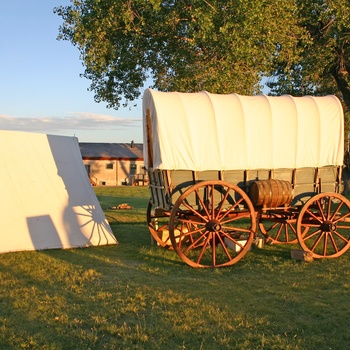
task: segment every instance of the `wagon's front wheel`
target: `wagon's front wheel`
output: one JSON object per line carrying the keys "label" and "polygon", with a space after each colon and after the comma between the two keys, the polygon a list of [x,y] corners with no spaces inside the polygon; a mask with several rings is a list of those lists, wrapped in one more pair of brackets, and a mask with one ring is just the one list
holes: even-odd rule
{"label": "wagon's front wheel", "polygon": [[299,243],[304,250],[312,253],[314,258],[333,258],[338,257],[345,253],[350,248],[350,203],[346,198],[339,194],[335,193],[320,193],[311,198],[303,207],[299,214],[297,222],[297,235]]}
{"label": "wagon's front wheel", "polygon": [[244,191],[237,186],[217,180],[200,182],[194,185],[181,195],[175,203],[170,215],[169,226],[170,239],[175,250],[182,260],[192,267],[219,267],[232,265],[240,260],[250,248],[256,232],[256,214],[253,206],[249,198]]}

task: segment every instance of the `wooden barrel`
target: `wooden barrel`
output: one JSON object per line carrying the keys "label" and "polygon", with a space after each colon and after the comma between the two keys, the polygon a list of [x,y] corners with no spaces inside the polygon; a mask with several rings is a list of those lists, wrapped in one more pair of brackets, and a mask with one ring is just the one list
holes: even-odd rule
{"label": "wooden barrel", "polygon": [[254,206],[264,206],[272,208],[291,203],[293,197],[292,192],[292,187],[289,181],[271,179],[267,180],[254,181],[250,187],[249,196]]}

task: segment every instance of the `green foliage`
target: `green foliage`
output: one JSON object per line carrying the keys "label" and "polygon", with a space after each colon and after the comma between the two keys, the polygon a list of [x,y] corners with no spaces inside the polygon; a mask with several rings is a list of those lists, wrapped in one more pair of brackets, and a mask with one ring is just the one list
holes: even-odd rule
{"label": "green foliage", "polygon": [[[348,327],[350,320],[349,302],[350,288],[350,253],[345,254],[341,258],[302,263],[290,259],[290,250],[297,247],[274,245],[252,250],[236,265],[229,268],[215,269],[192,269],[182,262],[173,251],[150,245],[150,236],[146,226],[145,212],[149,194],[148,188],[136,187],[100,187],[95,190],[107,215],[112,217],[111,226],[119,241],[119,245],[79,249],[8,253],[0,255],[0,348],[8,350],[17,349],[49,349],[54,350],[99,349],[135,349],[242,350],[255,349],[306,350],[347,349],[350,341]],[[124,202],[134,206],[126,217],[126,211],[109,210],[110,206]]]}
{"label": "green foliage", "polygon": [[349,76],[350,64],[350,48],[349,44],[350,34],[350,9],[348,0],[337,0],[333,1],[323,0],[305,0],[301,1],[296,1],[298,9],[299,25],[305,28],[311,40],[307,41],[301,41],[299,45],[303,48],[299,59],[293,66],[289,66],[287,61],[282,65],[277,65],[268,84],[274,94],[288,93],[297,96],[308,94],[320,95],[329,94],[335,94],[343,100],[347,109],[350,109],[350,80]]}
{"label": "green foliage", "polygon": [[60,29],[59,39],[69,40],[79,48],[85,69],[84,76],[91,80],[91,90],[95,91],[95,101],[107,101],[110,107],[118,108],[124,96],[126,103],[138,97],[148,77],[154,82],[154,87],[163,91],[176,90],[186,92],[205,90],[215,93],[232,93],[251,94],[259,92],[261,76],[267,74],[279,62],[288,62],[289,66],[298,61],[299,57],[298,40],[306,35],[303,27],[298,27],[295,4],[288,0],[280,0],[277,7],[274,0],[217,0],[180,0],[176,1],[112,0],[88,0],[82,1],[72,0],[72,5],[55,9],[56,13],[63,18],[64,22]]}
{"label": "green foliage", "polygon": [[297,96],[308,94],[319,95],[334,93],[341,98],[346,108],[350,110],[350,49],[349,45],[350,31],[350,9],[348,0],[293,0],[274,1],[270,0],[179,0],[175,1],[113,0],[72,0],[72,5],[55,8],[55,12],[65,20],[60,28],[59,39],[68,40],[79,49],[85,69],[84,76],[89,79],[97,102],[104,101],[111,107],[118,108],[123,100],[125,105],[138,98],[148,78],[158,90],[167,91],[173,90],[187,92],[205,90],[215,93],[229,93],[254,94],[261,90],[261,77],[267,77],[271,93],[276,95],[288,93]]}

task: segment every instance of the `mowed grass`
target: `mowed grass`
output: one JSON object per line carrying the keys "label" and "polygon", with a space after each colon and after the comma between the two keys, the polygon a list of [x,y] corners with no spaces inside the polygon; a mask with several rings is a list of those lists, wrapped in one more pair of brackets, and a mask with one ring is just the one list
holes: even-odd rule
{"label": "mowed grass", "polygon": [[[175,252],[152,245],[146,223],[146,210],[149,194],[147,187],[102,187],[95,190],[115,235],[119,241],[118,245],[80,249],[9,253],[0,255],[0,349],[182,349],[318,349],[347,349],[350,345],[350,251],[338,259],[318,260],[308,263],[295,261],[290,258],[290,250],[299,246],[268,246],[250,251],[238,264],[228,268],[214,269],[192,269],[179,259]],[[132,206],[134,210],[113,210],[108,208],[125,202]]]}

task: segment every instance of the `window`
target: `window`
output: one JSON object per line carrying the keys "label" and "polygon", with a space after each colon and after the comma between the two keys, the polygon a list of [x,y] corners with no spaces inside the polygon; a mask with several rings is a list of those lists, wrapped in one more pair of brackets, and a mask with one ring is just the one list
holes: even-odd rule
{"label": "window", "polygon": [[130,164],[130,175],[133,176],[136,174],[136,164]]}
{"label": "window", "polygon": [[106,165],[106,169],[113,169],[113,163],[109,163],[107,164]]}

